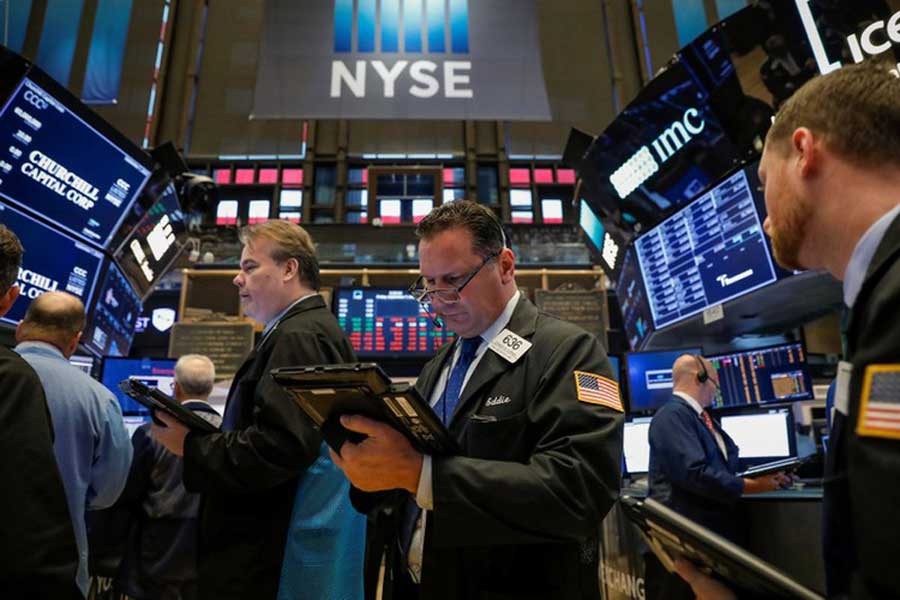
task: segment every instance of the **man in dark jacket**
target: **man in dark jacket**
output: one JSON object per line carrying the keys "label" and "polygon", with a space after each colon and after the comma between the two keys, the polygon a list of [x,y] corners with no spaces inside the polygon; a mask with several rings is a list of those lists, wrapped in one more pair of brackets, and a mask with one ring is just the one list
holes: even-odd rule
{"label": "man in dark jacket", "polygon": [[[21,357],[4,347],[0,348],[0,479],[3,483],[0,495],[0,511],[4,516],[0,530],[0,595],[4,598],[82,598],[76,583],[78,555],[73,529],[62,481],[53,452],[53,432],[48,408],[41,383],[36,373]],[[18,296],[17,276],[22,262],[23,248],[14,233],[0,223],[0,316],[7,314]]]}
{"label": "man in dark jacket", "polygon": [[763,226],[772,239],[776,261],[788,268],[823,268],[842,281],[847,315],[845,320],[846,352],[836,384],[833,420],[826,463],[824,499],[824,552],[829,596],[849,595],[855,598],[900,597],[900,574],[895,559],[900,549],[900,421],[900,318],[900,101],[900,81],[891,71],[897,67],[870,60],[809,81],[781,107],[769,132],[759,170],[764,185],[768,217]]}
{"label": "man in dark jacket", "polygon": [[[185,489],[182,481],[183,459],[170,452],[151,437],[149,423],[137,429],[132,438],[134,455],[127,484],[115,508],[128,510],[134,517],[126,551],[115,581],[116,589],[134,599],[163,600],[191,600],[196,598],[197,578],[197,519],[199,512],[200,496]],[[198,355],[184,355],[177,361],[174,371],[174,397],[184,406],[216,426],[221,425],[221,416],[207,401],[215,382],[215,368],[209,357]]]}
{"label": "man in dark jacket", "polygon": [[[334,487],[332,479],[341,475],[331,463],[322,464],[322,438],[292,399],[270,376],[271,369],[288,366],[355,362],[352,346],[319,294],[319,268],[312,240],[302,228],[284,221],[271,221],[250,227],[244,232],[240,271],[235,280],[245,313],[266,325],[260,341],[237,372],[228,395],[221,433],[207,434],[191,431],[160,414],[168,427],[152,426],[152,435],[175,454],[184,456],[184,487],[204,494],[200,520],[199,578],[200,598],[275,599],[281,579],[283,562],[285,571],[303,566],[284,559],[286,544],[290,551],[318,553],[316,565],[355,560],[362,555],[329,543],[342,537],[333,529],[347,526],[346,514],[353,512],[346,499],[347,484]],[[309,494],[309,502],[319,502],[321,506],[303,505],[301,514],[316,516],[303,524],[292,520],[299,485],[314,486],[317,477],[334,492],[327,494]],[[347,565],[347,572],[361,571],[361,557],[358,565]],[[308,589],[318,589],[312,572]]]}
{"label": "man in dark jacket", "polygon": [[367,594],[374,598],[383,559],[383,598],[468,599],[598,598],[598,534],[600,521],[616,500],[620,483],[623,424],[622,409],[612,369],[601,344],[585,330],[539,312],[516,288],[514,257],[497,218],[485,207],[468,201],[438,206],[418,225],[421,277],[413,294],[423,302],[429,302],[459,340],[440,349],[419,376],[417,388],[447,425],[463,451],[457,456],[424,456],[413,449],[404,436],[388,426],[357,415],[342,418],[344,426],[370,436],[359,444],[345,443],[335,460],[359,490],[381,494],[354,494],[356,505],[373,519],[367,550]]}

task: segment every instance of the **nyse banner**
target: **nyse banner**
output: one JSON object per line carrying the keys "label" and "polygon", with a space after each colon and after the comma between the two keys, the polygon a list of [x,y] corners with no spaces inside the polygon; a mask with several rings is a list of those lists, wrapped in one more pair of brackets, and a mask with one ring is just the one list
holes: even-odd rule
{"label": "nyse banner", "polygon": [[252,118],[433,119],[514,120],[546,121],[551,118],[542,70],[535,0],[303,0],[267,0]]}

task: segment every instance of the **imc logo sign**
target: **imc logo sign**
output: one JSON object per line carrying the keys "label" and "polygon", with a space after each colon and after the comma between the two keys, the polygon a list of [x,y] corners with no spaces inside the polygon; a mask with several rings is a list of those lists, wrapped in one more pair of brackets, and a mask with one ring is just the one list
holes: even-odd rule
{"label": "imc logo sign", "polygon": [[543,121],[551,118],[543,77],[535,0],[303,0],[267,0],[252,118],[522,120]]}
{"label": "imc logo sign", "polygon": [[[334,17],[334,51],[336,55],[356,53],[362,57],[352,61],[339,59],[332,61],[330,96],[339,99],[346,91],[361,99],[367,96],[367,78],[378,78],[382,98],[393,98],[397,96],[396,82],[406,72],[412,82],[407,93],[418,98],[432,98],[442,92],[445,98],[474,98],[470,80],[472,61],[460,59],[469,53],[469,17],[467,0],[359,0],[335,0]],[[367,60],[364,55],[377,53],[388,55],[383,59]],[[402,53],[410,58],[388,57]],[[447,54],[464,56],[450,58]],[[412,60],[415,54],[424,55]]]}

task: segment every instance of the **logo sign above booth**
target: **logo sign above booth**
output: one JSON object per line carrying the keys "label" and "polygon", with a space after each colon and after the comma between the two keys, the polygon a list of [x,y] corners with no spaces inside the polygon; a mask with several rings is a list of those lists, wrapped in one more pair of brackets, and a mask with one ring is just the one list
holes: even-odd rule
{"label": "logo sign above booth", "polygon": [[545,121],[551,118],[542,69],[535,0],[271,0],[267,0],[252,118],[429,119],[516,120]]}

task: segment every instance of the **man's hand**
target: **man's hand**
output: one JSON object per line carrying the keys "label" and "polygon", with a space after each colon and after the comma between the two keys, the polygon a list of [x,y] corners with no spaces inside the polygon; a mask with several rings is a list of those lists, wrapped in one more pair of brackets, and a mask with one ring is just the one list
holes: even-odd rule
{"label": "man's hand", "polygon": [[677,574],[689,584],[697,599],[698,600],[737,600],[737,596],[723,584],[698,570],[692,563],[682,558],[679,558],[675,560],[674,568]]}
{"label": "man's hand", "polygon": [[744,493],[749,494],[768,492],[789,487],[792,483],[792,477],[782,472],[769,475],[764,475],[753,479],[744,478]]}
{"label": "man's hand", "polygon": [[189,429],[177,420],[161,411],[155,411],[155,418],[165,423],[165,427],[159,425],[154,421],[151,426],[151,436],[172,453],[178,456],[183,456],[184,452],[184,441]]}
{"label": "man's hand", "polygon": [[367,438],[357,444],[345,442],[339,455],[330,449],[332,461],[341,469],[354,486],[363,491],[371,492],[392,489],[404,489],[416,495],[423,459],[423,455],[416,451],[402,434],[385,424],[359,415],[345,415],[340,418],[341,425],[349,430],[365,434]]}

